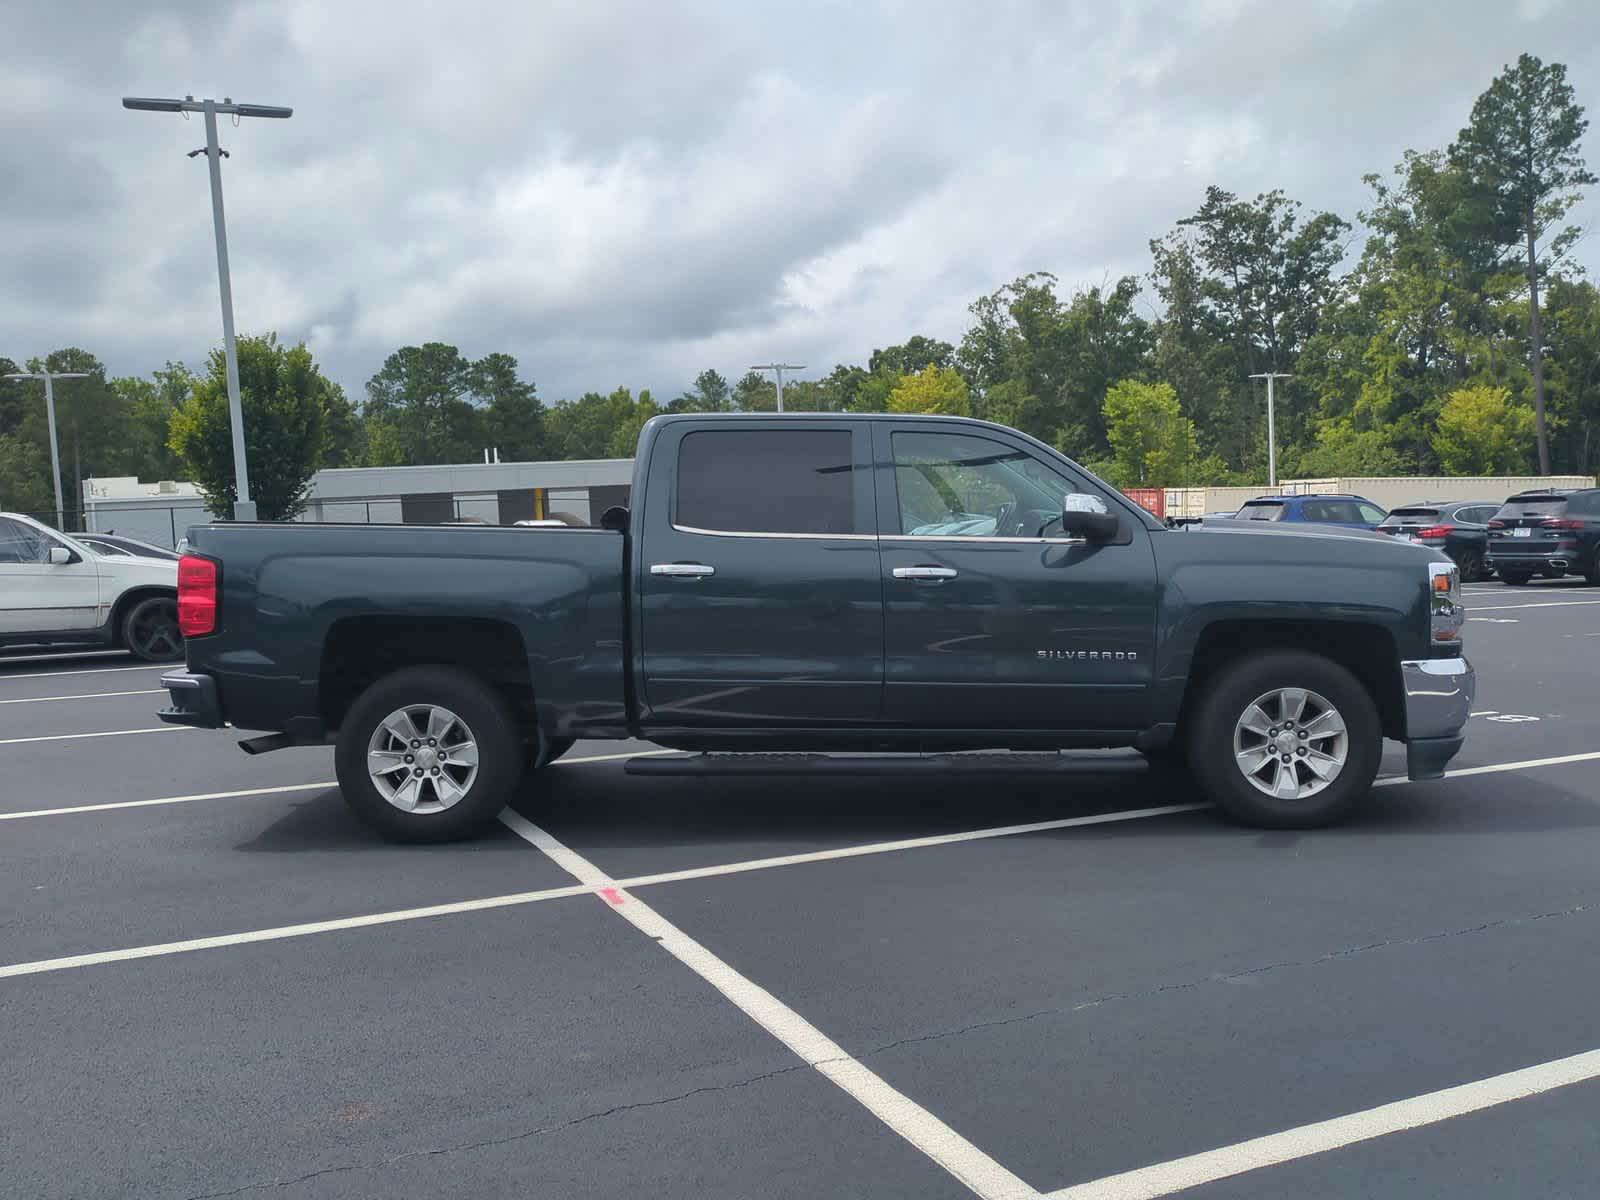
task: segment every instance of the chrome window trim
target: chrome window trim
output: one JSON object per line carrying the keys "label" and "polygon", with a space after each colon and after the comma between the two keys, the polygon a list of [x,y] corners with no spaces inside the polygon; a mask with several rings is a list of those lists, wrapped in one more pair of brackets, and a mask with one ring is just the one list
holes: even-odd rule
{"label": "chrome window trim", "polygon": [[674,532],[712,537],[798,539],[802,540],[908,542],[942,542],[973,545],[994,544],[1056,545],[1079,546],[1089,544],[1085,538],[1049,538],[942,535],[918,535],[822,534],[768,531],[731,531],[713,530],[672,523],[670,527]]}
{"label": "chrome window trim", "polygon": [[671,527],[675,532],[716,537],[741,538],[776,538],[780,539],[874,541],[878,540],[877,535],[852,533],[848,534],[836,534],[763,531],[726,531],[679,525],[672,522]]}
{"label": "chrome window trim", "polygon": [[898,535],[881,535],[879,540],[887,542],[941,542],[978,545],[998,543],[1003,544],[1058,545],[1078,546],[1089,544],[1086,538],[1059,538],[1003,537],[972,535],[924,535],[902,534]]}

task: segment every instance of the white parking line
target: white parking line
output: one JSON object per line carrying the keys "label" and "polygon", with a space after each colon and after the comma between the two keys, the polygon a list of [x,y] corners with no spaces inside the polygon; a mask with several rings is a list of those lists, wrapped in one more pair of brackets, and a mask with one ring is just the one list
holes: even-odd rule
{"label": "white parking line", "polygon": [[165,694],[164,689],[148,689],[99,693],[66,695],[62,696],[29,697],[0,700],[0,705],[31,703],[126,696]]}
{"label": "white parking line", "polygon": [[1568,1057],[1189,1156],[1050,1192],[1045,1200],[1149,1200],[1230,1177],[1420,1127],[1600,1077],[1600,1049]]}
{"label": "white parking line", "polygon": [[143,666],[82,669],[61,671],[34,672],[19,674],[10,674],[0,671],[0,682],[19,679],[49,678],[91,674],[157,670],[162,671],[171,670],[174,664],[152,664]]}
{"label": "white parking line", "polygon": [[743,975],[626,890],[603,871],[518,814],[507,811],[501,821],[602,898],[620,916],[656,942],[810,1066],[848,1094],[883,1123],[985,1200],[1020,1200],[1037,1197],[1039,1193],[923,1107],[901,1093],[776,997]]}
{"label": "white parking line", "polygon": [[[432,906],[231,934],[0,966],[0,978],[222,947],[500,907],[519,906],[583,894],[593,889],[582,887],[563,887]],[[879,843],[626,878],[614,882],[617,887],[641,887],[659,883],[684,881],[831,859],[881,853],[1067,827],[1140,819],[1204,806],[1193,805],[1119,812],[1048,822]],[[28,815],[48,815],[59,810],[45,810]]]}
{"label": "white parking line", "polygon": [[[1600,750],[1517,762],[1493,764],[1448,770],[1443,777],[1449,779],[1574,763],[1600,760]],[[1375,780],[1373,787],[1395,786],[1409,782],[1406,776],[1387,776]]]}
{"label": "white parking line", "polygon": [[1501,611],[1506,610],[1574,606],[1595,606],[1600,605],[1600,600],[1585,600],[1583,601],[1558,601],[1531,603],[1498,605],[1466,605],[1467,611],[1472,612]]}
{"label": "white parking line", "polygon": [[333,780],[324,782],[207,793],[138,800],[42,809],[10,813],[0,813],[0,821],[168,805],[187,803],[196,801],[289,793],[302,791],[323,790],[338,786]]}
{"label": "white parking line", "polygon": [[148,728],[54,735],[35,736],[6,739],[0,739],[0,746],[29,743],[147,734],[183,732],[187,727],[167,725]]}

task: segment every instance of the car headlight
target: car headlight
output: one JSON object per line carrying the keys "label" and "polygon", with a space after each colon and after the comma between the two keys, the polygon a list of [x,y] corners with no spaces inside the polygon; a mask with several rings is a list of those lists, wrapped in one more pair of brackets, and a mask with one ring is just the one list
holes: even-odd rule
{"label": "car headlight", "polygon": [[1436,645],[1459,645],[1464,618],[1459,569],[1452,561],[1429,563],[1429,592],[1431,640]]}

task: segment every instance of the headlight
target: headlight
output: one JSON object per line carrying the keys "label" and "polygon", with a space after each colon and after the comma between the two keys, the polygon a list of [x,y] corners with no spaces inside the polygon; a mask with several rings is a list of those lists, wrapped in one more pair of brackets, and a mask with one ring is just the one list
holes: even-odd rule
{"label": "headlight", "polygon": [[1464,613],[1461,597],[1459,568],[1451,561],[1429,563],[1429,592],[1431,639],[1434,644],[1455,645],[1460,644]]}

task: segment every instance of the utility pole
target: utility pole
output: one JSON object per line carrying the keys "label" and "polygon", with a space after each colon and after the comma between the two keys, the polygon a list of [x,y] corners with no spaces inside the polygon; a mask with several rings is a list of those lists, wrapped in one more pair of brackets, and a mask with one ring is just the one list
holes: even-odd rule
{"label": "utility pole", "polygon": [[776,380],[776,407],[779,412],[783,412],[783,374],[785,370],[792,371],[805,369],[804,364],[790,364],[775,362],[774,363],[754,365],[749,369],[763,371],[774,371]]}
{"label": "utility pole", "polygon": [[1265,372],[1250,375],[1250,379],[1265,379],[1267,383],[1267,411],[1269,454],[1269,486],[1277,487],[1274,395],[1274,380],[1293,378],[1291,373]]}
{"label": "utility pole", "polygon": [[33,372],[23,372],[8,374],[4,378],[18,380],[43,380],[47,411],[47,421],[51,452],[57,525],[57,529],[65,533],[63,499],[53,393],[53,379],[89,377],[89,372],[52,372],[46,369]]}
{"label": "utility pole", "polygon": [[208,159],[225,347],[225,357],[236,487],[235,521],[252,521],[256,520],[256,507],[250,496],[238,369],[232,298],[221,183],[220,161],[225,152],[219,148],[216,117],[219,112],[239,117],[290,118],[293,110],[288,107],[233,103],[227,96],[219,103],[209,98],[197,101],[190,95],[181,100],[128,97],[122,99],[123,107],[132,110],[187,113],[200,111],[205,116],[206,146],[190,153],[190,158],[203,153]]}

